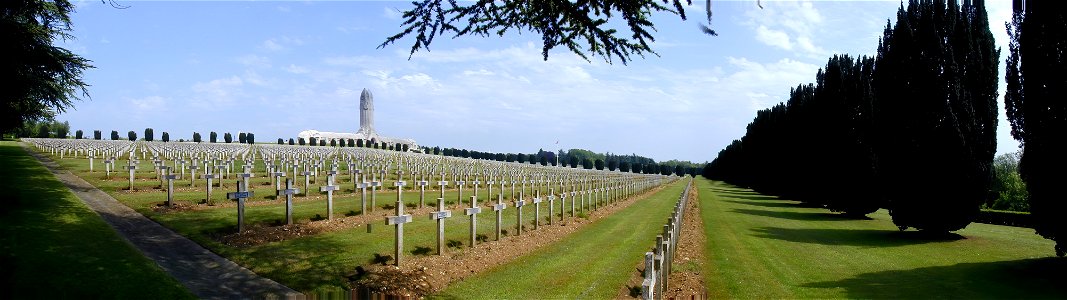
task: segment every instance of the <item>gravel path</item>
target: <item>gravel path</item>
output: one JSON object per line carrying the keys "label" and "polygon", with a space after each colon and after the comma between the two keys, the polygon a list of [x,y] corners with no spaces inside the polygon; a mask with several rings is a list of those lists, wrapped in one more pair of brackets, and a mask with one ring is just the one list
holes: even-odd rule
{"label": "gravel path", "polygon": [[147,257],[155,261],[161,268],[174,277],[198,297],[205,299],[251,299],[274,298],[303,298],[303,295],[270,279],[262,277],[204,248],[198,244],[145,217],[78,177],[67,171],[63,171],[54,161],[22,144],[23,148],[37,159],[45,166],[80,199],[96,212],[122,236],[131,243]]}

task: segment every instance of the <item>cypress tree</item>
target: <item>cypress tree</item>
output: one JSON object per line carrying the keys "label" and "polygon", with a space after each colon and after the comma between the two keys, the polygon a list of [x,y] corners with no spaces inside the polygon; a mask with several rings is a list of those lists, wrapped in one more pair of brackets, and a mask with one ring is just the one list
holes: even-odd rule
{"label": "cypress tree", "polygon": [[997,63],[998,50],[994,49],[982,0],[960,8],[953,0],[948,3],[911,0],[906,11],[902,6],[898,11],[896,25],[886,27],[878,52],[873,79],[876,96],[874,104],[874,124],[877,136],[874,147],[878,160],[879,177],[895,224],[902,230],[911,227],[932,232],[944,232],[962,229],[975,217],[987,192],[991,176],[991,164],[995,150]]}
{"label": "cypress tree", "polygon": [[[1050,2],[1034,1],[1017,1],[1012,21],[1008,28],[1010,53],[1006,65],[1005,76],[1007,87],[1004,99],[1008,119],[1012,127],[1012,136],[1021,143],[1020,175],[1026,182],[1034,228],[1043,237],[1056,241],[1055,251],[1058,256],[1063,256],[1067,250],[1067,202],[1063,201],[1061,187],[1067,178],[1067,147],[1064,138],[1067,132],[1067,102],[1063,98],[1067,90],[1067,56],[1067,13]],[[1025,3],[1025,9],[1019,6]]]}

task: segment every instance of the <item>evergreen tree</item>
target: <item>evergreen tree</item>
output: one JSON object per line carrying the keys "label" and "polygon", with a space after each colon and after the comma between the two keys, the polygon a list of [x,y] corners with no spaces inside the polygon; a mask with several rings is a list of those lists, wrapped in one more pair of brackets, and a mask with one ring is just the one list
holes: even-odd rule
{"label": "evergreen tree", "polygon": [[213,131],[212,130],[209,134],[209,139],[210,143],[217,143],[217,133]]}
{"label": "evergreen tree", "polygon": [[83,138],[83,131],[81,130],[77,130],[75,133],[75,139],[79,139],[79,140]]}
{"label": "evergreen tree", "polygon": [[249,144],[254,144],[255,142],[255,137],[254,133],[247,133],[246,136],[246,142]]}
{"label": "evergreen tree", "polygon": [[304,138],[300,137],[299,139],[298,137],[299,143],[299,145],[303,146],[306,145],[306,142]]}
{"label": "evergreen tree", "polygon": [[[1067,91],[1067,55],[1067,13],[1053,2],[1037,1],[1018,1],[1012,21],[1008,28],[1010,40],[1005,79],[1007,84],[1004,100],[1008,119],[1012,128],[1011,134],[1022,146],[1019,170],[1029,196],[1029,204],[1034,226],[1038,234],[1056,242],[1055,250],[1058,256],[1064,256],[1067,251],[1067,202],[1063,200],[1061,185],[1067,180],[1067,146],[1063,139],[1067,134],[1067,102],[1063,98]],[[1025,4],[1025,10],[1018,5]]]}
{"label": "evergreen tree", "polygon": [[278,138],[277,143],[279,145],[283,145],[284,143],[284,142],[283,138]]}
{"label": "evergreen tree", "polygon": [[227,143],[232,143],[233,139],[233,138],[231,134],[227,132],[228,133],[224,133],[224,142]]}
{"label": "evergreen tree", "polygon": [[239,143],[243,143],[242,144],[246,143],[246,133],[242,132],[241,131],[238,135],[238,139]]}
{"label": "evergreen tree", "polygon": [[99,130],[94,130],[94,140],[101,140],[102,136],[102,132]]}
{"label": "evergreen tree", "polygon": [[[288,145],[293,145],[295,144],[295,140],[293,138],[289,138],[288,141]],[[302,142],[301,144],[303,144]]]}
{"label": "evergreen tree", "polygon": [[194,132],[193,135],[193,142],[197,143],[201,143],[202,141],[201,135],[197,132]]}
{"label": "evergreen tree", "polygon": [[169,134],[170,133],[164,132],[163,132],[161,136],[161,140],[164,142],[169,142],[170,139]]}
{"label": "evergreen tree", "polygon": [[600,159],[596,159],[594,162],[595,169],[598,170],[603,170],[605,165],[604,161]]}
{"label": "evergreen tree", "polygon": [[630,166],[629,162],[625,161],[623,161],[619,163],[619,167],[618,168],[620,172],[629,172],[630,170]]}
{"label": "evergreen tree", "polygon": [[995,132],[997,119],[996,89],[999,50],[995,49],[986,16],[983,0],[960,8],[955,1],[939,2],[911,0],[906,10],[902,7],[898,10],[896,26],[886,26],[876,61],[873,82],[877,97],[874,106],[874,126],[878,137],[874,147],[878,162],[878,174],[895,224],[902,229],[913,227],[930,232],[944,232],[962,229],[976,216],[987,193],[992,174],[991,165],[996,146]]}
{"label": "evergreen tree", "polygon": [[119,140],[120,138],[119,133],[115,130],[114,129],[111,133],[111,140]]}
{"label": "evergreen tree", "polygon": [[131,130],[131,131],[128,132],[128,140],[131,141],[135,141],[137,140],[137,136],[136,132]]}
{"label": "evergreen tree", "polygon": [[[0,82],[4,83],[0,91],[0,134],[19,131],[31,122],[50,120],[56,115],[73,106],[72,101],[88,95],[87,85],[82,79],[83,71],[91,67],[90,61],[59,45],[71,38],[72,27],[70,15],[77,7],[68,0],[16,0],[2,2],[0,8],[0,50],[3,55],[0,70]],[[28,132],[22,131],[19,136],[27,136]]]}
{"label": "evergreen tree", "polygon": [[154,133],[152,128],[146,128],[144,132],[144,140],[147,141],[153,141],[154,139]]}

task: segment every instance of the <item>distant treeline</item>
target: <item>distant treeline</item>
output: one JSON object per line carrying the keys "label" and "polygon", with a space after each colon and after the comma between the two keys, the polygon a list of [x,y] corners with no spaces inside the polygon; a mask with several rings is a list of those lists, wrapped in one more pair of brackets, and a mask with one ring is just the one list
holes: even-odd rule
{"label": "distant treeline", "polygon": [[639,173],[645,174],[682,175],[687,174],[694,176],[701,173],[703,165],[685,161],[671,160],[660,163],[656,163],[653,159],[634,154],[628,155],[617,155],[609,153],[602,154],[582,149],[558,150],[558,152],[546,151],[540,149],[535,153],[526,154],[522,153],[495,153],[435,146],[436,147],[422,147],[424,152],[429,154],[489,160],[547,165],[558,165],[591,169]]}

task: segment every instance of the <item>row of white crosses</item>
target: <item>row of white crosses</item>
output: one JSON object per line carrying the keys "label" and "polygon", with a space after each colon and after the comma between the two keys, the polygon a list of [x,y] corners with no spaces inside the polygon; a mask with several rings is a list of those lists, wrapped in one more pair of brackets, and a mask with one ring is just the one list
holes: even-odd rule
{"label": "row of white crosses", "polygon": [[664,291],[668,289],[668,280],[669,275],[672,271],[672,264],[677,245],[679,235],[684,219],[684,212],[687,206],[689,192],[693,184],[691,178],[675,206],[671,216],[667,219],[667,223],[663,227],[663,233],[657,236],[654,251],[645,252],[645,264],[644,279],[642,283],[642,299],[654,299],[658,298],[662,299]]}
{"label": "row of white crosses", "polygon": [[[326,193],[327,218],[333,218],[333,194],[341,189],[336,182],[341,168],[345,168],[353,185],[353,191],[362,194],[362,212],[368,212],[366,190],[371,189],[370,212],[376,207],[376,196],[378,189],[386,189],[387,174],[395,174],[396,181],[389,184],[397,190],[396,214],[386,219],[387,224],[396,226],[397,238],[396,251],[402,249],[403,225],[411,221],[410,215],[405,215],[402,191],[406,185],[420,192],[420,206],[424,205],[427,187],[439,189],[438,211],[434,216],[441,226],[451,213],[443,208],[445,189],[454,188],[457,192],[457,205],[466,206],[463,211],[470,219],[470,247],[477,242],[477,215],[482,212],[478,200],[483,184],[487,190],[486,198],[497,217],[496,240],[501,238],[502,215],[507,206],[503,200],[510,184],[510,200],[518,210],[519,235],[522,231],[522,208],[529,203],[535,206],[535,229],[541,225],[540,208],[542,202],[548,202],[551,215],[555,216],[555,203],[560,202],[560,222],[567,219],[563,213],[569,197],[572,218],[577,207],[586,208],[586,198],[596,209],[603,201],[614,200],[620,192],[633,193],[639,183],[643,189],[652,186],[654,180],[662,180],[661,176],[630,174],[482,160],[476,160],[361,148],[335,148],[262,145],[230,147],[212,144],[144,143],[144,146],[120,150],[134,154],[139,149],[142,157],[150,156],[154,160],[170,159],[176,170],[195,172],[199,169],[205,172],[204,180],[210,181],[230,172],[235,162],[243,162],[244,170],[239,174],[237,192],[228,193],[226,198],[238,200],[238,228],[244,230],[243,214],[244,200],[252,195],[247,186],[252,175],[251,168],[257,158],[262,160],[279,196],[284,195],[286,199],[286,224],[292,224],[292,197],[300,192],[292,186],[298,171],[311,172],[298,174],[305,176],[305,191],[311,190],[308,176],[316,176],[322,172],[327,174],[326,184],[319,186],[318,190]],[[467,187],[474,189],[469,203],[463,203]],[[162,178],[173,180],[169,171]],[[399,251],[396,255],[398,265],[402,260]],[[404,181],[405,174],[410,176],[411,183]],[[575,205],[576,197],[581,197],[580,205]],[[281,183],[285,177],[285,187],[281,189]],[[168,181],[168,191],[173,188]],[[496,195],[495,204],[491,199]],[[532,187],[533,193],[527,193]]]}

